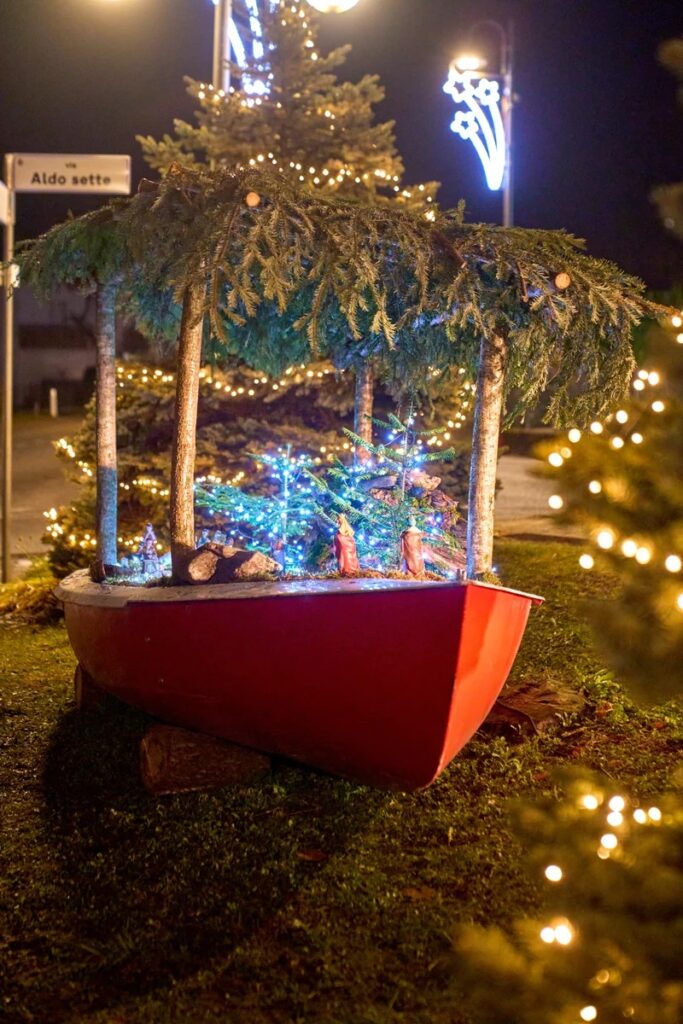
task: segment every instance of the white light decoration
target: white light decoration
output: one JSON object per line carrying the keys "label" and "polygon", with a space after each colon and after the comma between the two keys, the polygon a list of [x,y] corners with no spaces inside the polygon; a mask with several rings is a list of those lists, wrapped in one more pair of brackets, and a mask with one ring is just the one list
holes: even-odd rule
{"label": "white light decoration", "polygon": [[595,421],[590,424],[590,428],[591,432],[597,435],[601,434],[603,431],[603,425],[599,421]]}
{"label": "white light decoration", "polygon": [[505,129],[503,120],[500,82],[494,78],[484,77],[474,65],[475,59],[464,58],[452,64],[443,91],[451,97],[456,105],[464,105],[464,109],[458,110],[450,126],[452,131],[465,141],[471,141],[482,164],[487,184],[490,190],[497,191],[503,187],[505,175],[506,149]]}
{"label": "white light decoration", "polygon": [[629,418],[628,412],[624,410],[618,410],[615,416],[616,420],[621,424],[623,424],[627,422]]}
{"label": "white light decoration", "polygon": [[597,535],[596,540],[599,547],[605,550],[609,550],[613,547],[615,538],[614,533],[608,529],[602,529]]}
{"label": "white light decoration", "polygon": [[680,571],[683,566],[683,563],[680,557],[676,555],[669,555],[665,561],[665,567],[669,572],[676,573]]}
{"label": "white light decoration", "polygon": [[562,466],[564,461],[563,456],[558,452],[551,452],[548,457],[548,461],[551,466],[558,468]]}
{"label": "white light decoration", "polygon": [[621,796],[617,795],[610,799],[608,805],[611,811],[618,812],[622,812],[625,807],[625,799]]}
{"label": "white light decoration", "polygon": [[594,480],[589,482],[588,488],[591,494],[599,494],[602,490],[602,485],[598,480]]}
{"label": "white light decoration", "polygon": [[621,549],[625,557],[634,557],[638,549],[638,545],[634,540],[630,539],[626,539],[622,544]]}
{"label": "white light decoration", "polygon": [[554,510],[558,510],[562,508],[564,503],[563,498],[559,495],[551,495],[548,499],[548,504],[550,508]]}
{"label": "white light decoration", "polygon": [[586,553],[580,556],[579,560],[579,564],[581,568],[588,570],[592,569],[594,566],[594,559],[590,554]]}
{"label": "white light decoration", "polygon": [[358,2],[358,0],[308,0],[309,5],[319,12],[324,14],[329,13],[344,13],[354,7]]}
{"label": "white light decoration", "polygon": [[597,1017],[597,1010],[595,1006],[591,1005],[587,1005],[582,1008],[580,1012],[580,1016],[582,1021],[586,1022],[590,1022],[594,1021]]}
{"label": "white light decoration", "polygon": [[552,882],[557,882],[561,881],[563,874],[562,869],[557,865],[549,865],[545,870],[544,874],[547,879]]}
{"label": "white light decoration", "polygon": [[599,807],[600,799],[594,794],[587,794],[580,798],[579,802],[582,807],[588,810],[595,810]]}
{"label": "white light decoration", "polygon": [[568,433],[568,438],[571,443],[578,443],[580,440],[582,435],[580,430],[576,428],[572,428]]}

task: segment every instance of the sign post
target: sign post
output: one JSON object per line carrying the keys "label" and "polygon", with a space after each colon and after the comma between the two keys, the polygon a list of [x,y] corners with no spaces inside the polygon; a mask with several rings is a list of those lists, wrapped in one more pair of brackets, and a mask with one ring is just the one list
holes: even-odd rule
{"label": "sign post", "polygon": [[106,195],[129,195],[131,180],[131,159],[125,155],[46,154],[5,154],[5,183],[0,183],[0,222],[5,225],[3,248],[2,298],[4,323],[2,444],[3,460],[2,485],[1,580],[6,583],[11,577],[11,534],[13,426],[13,353],[14,328],[13,289],[15,284],[13,263],[14,251],[15,201],[16,193],[52,193]]}

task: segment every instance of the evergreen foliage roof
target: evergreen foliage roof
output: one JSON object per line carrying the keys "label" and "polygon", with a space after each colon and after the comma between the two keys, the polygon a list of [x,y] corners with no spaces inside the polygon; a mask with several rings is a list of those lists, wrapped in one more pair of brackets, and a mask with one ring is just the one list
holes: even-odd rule
{"label": "evergreen foliage roof", "polygon": [[[409,384],[453,364],[476,366],[481,336],[499,332],[506,336],[509,354],[507,384],[521,409],[534,405],[543,390],[551,395],[548,418],[582,420],[607,408],[624,393],[633,367],[631,329],[643,316],[660,314],[662,309],[644,299],[642,283],[608,262],[586,256],[581,241],[566,233],[465,223],[462,209],[437,214],[435,220],[395,206],[374,206],[301,188],[283,176],[258,169],[209,172],[179,168],[132,199],[123,216],[131,250],[146,274],[166,277],[179,292],[206,276],[209,282],[205,309],[213,332],[232,351],[273,372],[321,353],[339,364],[353,357],[376,356],[389,374]],[[561,291],[554,282],[559,271],[569,275],[570,285]],[[253,208],[245,200],[250,192],[259,196]]]}
{"label": "evergreen foliage roof", "polygon": [[[229,352],[270,373],[323,354],[343,366],[353,359],[375,357],[388,375],[410,386],[454,365],[476,368],[481,336],[499,332],[506,337],[509,354],[506,384],[520,410],[534,405],[543,391],[550,395],[548,419],[580,421],[609,407],[624,394],[633,366],[630,331],[642,317],[663,312],[644,298],[642,284],[610,263],[586,256],[582,242],[566,233],[465,223],[462,209],[436,214],[435,221],[399,206],[371,205],[338,195],[326,195],[297,186],[285,176],[255,168],[239,172],[175,168],[159,183],[145,182],[137,195],[56,227],[24,248],[19,260],[23,279],[44,293],[60,283],[86,282],[123,272],[132,305],[160,328],[176,323],[177,307],[170,300],[170,288],[178,302],[187,286],[208,279],[205,313],[212,333]],[[561,291],[554,282],[558,272],[569,274],[570,285]]]}

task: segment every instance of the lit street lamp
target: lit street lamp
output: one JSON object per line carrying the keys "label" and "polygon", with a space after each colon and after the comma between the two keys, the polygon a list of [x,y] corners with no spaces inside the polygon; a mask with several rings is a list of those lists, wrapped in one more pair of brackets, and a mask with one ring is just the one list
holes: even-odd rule
{"label": "lit street lamp", "polygon": [[358,0],[307,0],[310,6],[321,13],[343,13],[354,7],[358,2]]}
{"label": "lit street lamp", "polygon": [[510,22],[506,28],[497,21],[485,20],[474,26],[469,35],[480,28],[491,28],[498,33],[500,46],[500,64],[498,73],[485,74],[486,61],[478,54],[469,51],[456,57],[450,64],[448,78],[443,88],[462,109],[458,110],[451,125],[452,131],[465,141],[471,141],[482,163],[488,187],[494,191],[503,190],[503,226],[510,227],[513,223],[512,115],[514,102],[513,87],[513,26]]}

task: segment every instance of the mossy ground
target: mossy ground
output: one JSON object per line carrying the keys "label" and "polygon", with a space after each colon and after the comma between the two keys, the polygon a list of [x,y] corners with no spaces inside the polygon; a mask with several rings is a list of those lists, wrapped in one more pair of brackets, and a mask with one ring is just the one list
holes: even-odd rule
{"label": "mossy ground", "polygon": [[137,773],[137,743],[147,720],[113,701],[99,712],[77,713],[71,703],[72,656],[63,627],[4,627],[0,633],[0,909],[0,1018],[9,1021],[121,1023],[226,1021],[232,1024],[464,1024],[449,937],[455,922],[469,920],[502,924],[535,908],[539,895],[523,869],[524,855],[508,827],[508,797],[554,791],[554,770],[571,763],[601,770],[642,795],[662,791],[677,762],[681,720],[672,708],[643,711],[631,706],[591,652],[586,622],[593,602],[617,597],[615,580],[577,570],[577,551],[571,545],[506,542],[499,544],[500,572],[511,585],[545,594],[547,605],[533,613],[512,681],[544,681],[584,691],[587,705],[541,735],[518,742],[478,735],[430,790],[412,795],[387,794],[282,764],[266,780],[248,788],[154,800],[141,789]]}

